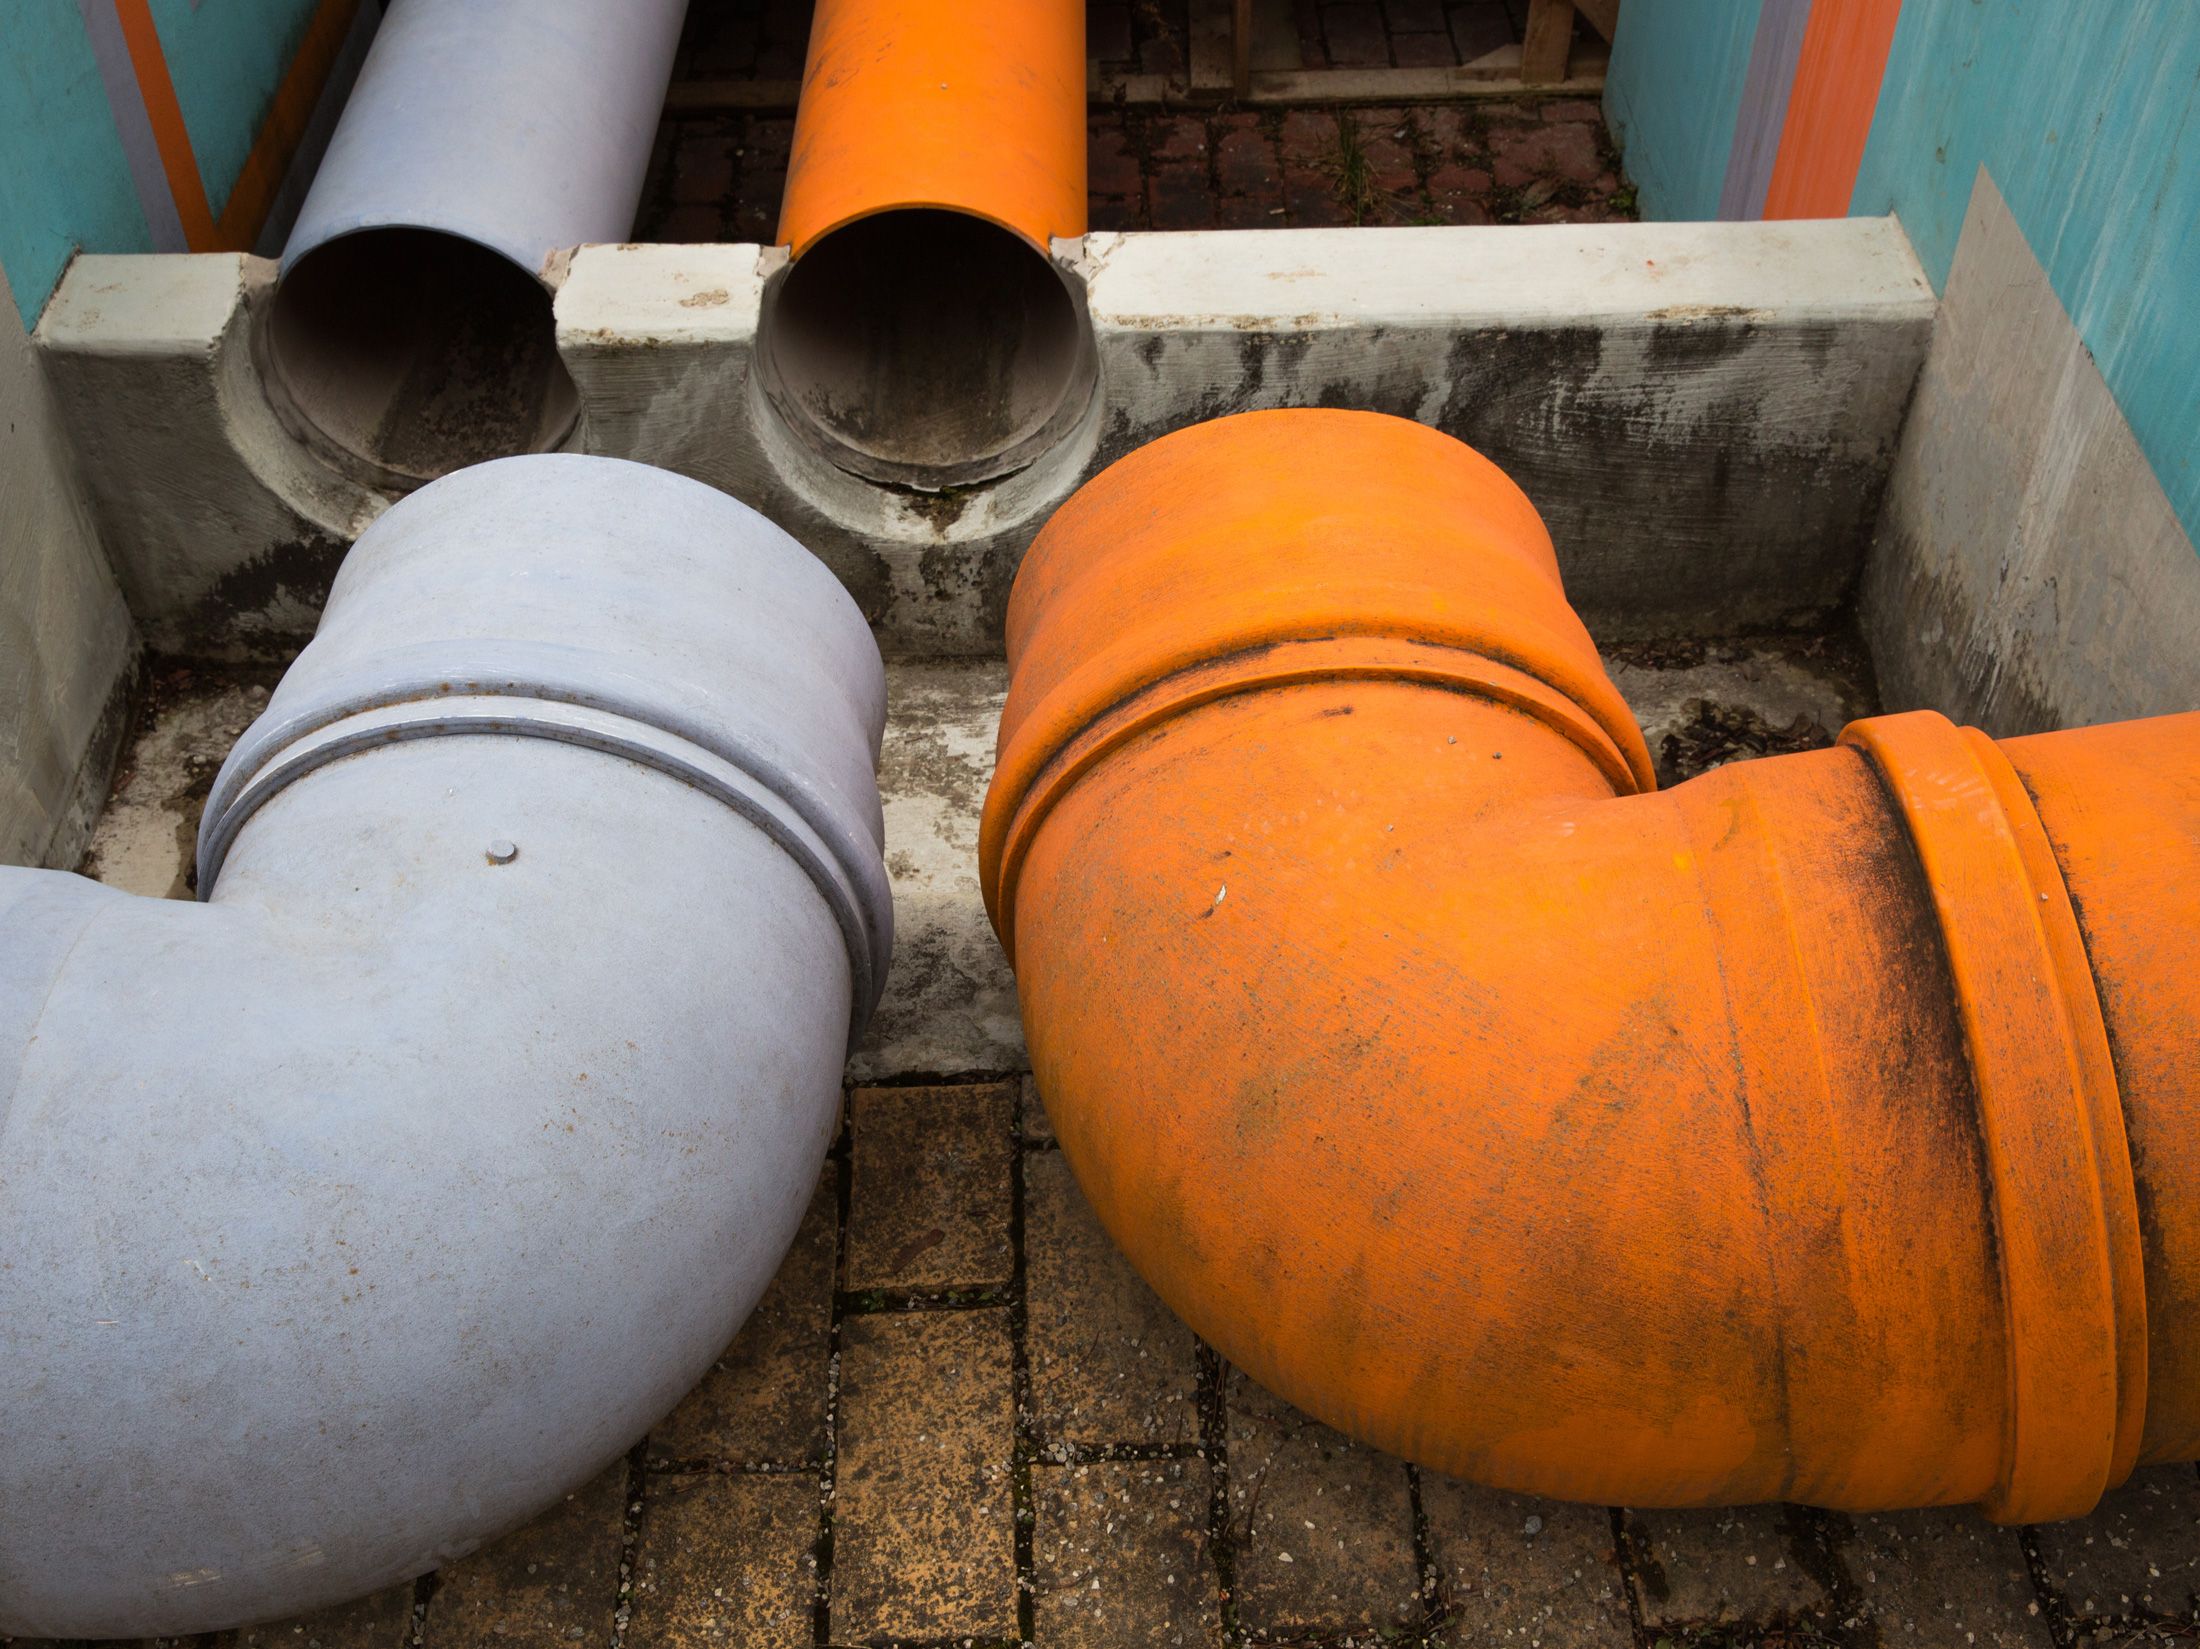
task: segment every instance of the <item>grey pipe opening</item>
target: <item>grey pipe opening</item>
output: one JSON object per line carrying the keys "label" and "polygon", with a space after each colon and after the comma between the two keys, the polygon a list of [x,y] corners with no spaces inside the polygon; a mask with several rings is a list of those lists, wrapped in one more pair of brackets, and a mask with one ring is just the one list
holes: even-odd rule
{"label": "grey pipe opening", "polygon": [[455,470],[492,459],[552,450],[568,438],[579,411],[579,396],[556,351],[551,294],[504,255],[459,236],[422,228],[384,227],[342,235],[307,252],[286,272],[267,318],[264,345],[271,394],[291,431],[356,480],[386,490],[406,491]]}
{"label": "grey pipe opening", "polygon": [[1077,424],[1097,384],[1096,356],[1080,288],[1044,254],[1010,230],[963,213],[927,208],[878,213],[833,231],[783,271],[766,294],[756,350],[761,382],[774,408],[799,437],[843,470],[875,481],[932,491],[996,479],[1026,467]]}

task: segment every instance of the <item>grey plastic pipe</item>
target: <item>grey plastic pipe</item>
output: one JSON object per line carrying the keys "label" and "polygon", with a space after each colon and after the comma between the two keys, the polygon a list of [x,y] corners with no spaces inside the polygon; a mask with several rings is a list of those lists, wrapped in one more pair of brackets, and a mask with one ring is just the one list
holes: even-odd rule
{"label": "grey plastic pipe", "polygon": [[397,0],[383,21],[282,256],[280,287],[261,335],[264,377],[283,423],[336,467],[368,485],[399,492],[470,462],[557,447],[573,433],[580,401],[555,352],[546,266],[555,250],[627,238],[638,203],[685,12],[685,0]]}
{"label": "grey plastic pipe", "polygon": [[789,1244],[837,1120],[844,1048],[878,997],[892,940],[874,770],[884,715],[882,666],[860,612],[826,568],[753,511],[698,483],[611,459],[537,455],[469,469],[401,501],[360,539],[338,577],[320,630],[219,774],[200,839],[202,905],[129,897],[67,874],[0,869],[0,1634],[74,1638],[181,1636],[333,1603],[448,1562],[542,1509],[618,1456],[695,1382],[751,1309]]}

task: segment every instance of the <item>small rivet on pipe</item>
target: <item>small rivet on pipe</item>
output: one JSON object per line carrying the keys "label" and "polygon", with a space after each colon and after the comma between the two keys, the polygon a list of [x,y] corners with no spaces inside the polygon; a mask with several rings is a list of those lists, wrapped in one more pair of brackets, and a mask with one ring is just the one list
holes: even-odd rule
{"label": "small rivet on pipe", "polygon": [[507,839],[499,838],[492,841],[486,849],[486,857],[491,864],[501,865],[510,863],[517,857],[519,849],[515,843]]}

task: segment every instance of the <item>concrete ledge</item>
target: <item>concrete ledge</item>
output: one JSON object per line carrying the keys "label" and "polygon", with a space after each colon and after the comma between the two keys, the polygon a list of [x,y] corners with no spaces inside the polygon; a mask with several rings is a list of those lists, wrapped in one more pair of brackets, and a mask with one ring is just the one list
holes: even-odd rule
{"label": "concrete ledge", "polygon": [[237,659],[286,656],[311,634],[342,553],[388,502],[321,467],[279,427],[262,391],[252,348],[255,315],[274,285],[273,262],[239,254],[82,256],[72,263],[33,336],[43,355],[100,534],[146,643],[157,652]]}
{"label": "concrete ledge", "polygon": [[1307,231],[1092,237],[1093,311],[1111,367],[1104,461],[1171,427],[1252,407],[1312,404],[1362,407],[1414,418],[1460,437],[1504,467],[1537,503],[1555,538],[1573,604],[1600,637],[1709,634],[1802,621],[1843,602],[1859,573],[1935,311],[1932,291],[1893,219],[1813,222]]}
{"label": "concrete ledge", "polygon": [[[1933,322],[1932,292],[1891,219],[1792,224],[1681,224],[1106,234],[1056,246],[1057,261],[1086,284],[1100,383],[1082,424],[1029,470],[983,487],[929,495],[876,486],[834,469],[783,429],[749,370],[774,250],[742,245],[583,247],[570,259],[555,303],[558,346],[586,402],[575,444],[691,474],[754,505],[811,546],[855,594],[891,655],[996,654],[1007,592],[1023,550],[1055,506],[1092,472],[1162,433],[1236,410],[1297,405],[1353,405],[1418,418],[1473,443],[1518,478],[1550,522],[1577,606],[1600,634],[1617,637],[1759,629],[1823,614],[1853,589]],[[302,634],[338,552],[385,502],[329,472],[282,432],[259,389],[250,340],[272,271],[259,260],[219,257],[78,259],[38,331],[132,608],[156,648],[248,658],[261,638]]]}

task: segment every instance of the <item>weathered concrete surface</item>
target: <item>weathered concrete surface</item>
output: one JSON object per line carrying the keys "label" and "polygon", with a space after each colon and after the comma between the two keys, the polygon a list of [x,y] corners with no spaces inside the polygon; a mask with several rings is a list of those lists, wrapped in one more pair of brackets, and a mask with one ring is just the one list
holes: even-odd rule
{"label": "weathered concrete surface", "polygon": [[895,949],[885,994],[849,1064],[850,1075],[860,1081],[910,1074],[958,1075],[1019,1070],[1028,1064],[1012,972],[985,916],[976,865],[978,819],[993,767],[995,733],[1007,690],[1006,664],[993,658],[890,662],[887,673],[888,719],[879,774],[886,829],[886,862],[895,904]]}
{"label": "weathered concrete surface", "polygon": [[2200,708],[2200,559],[2124,417],[1993,181],[1981,166],[1952,265],[1940,317],[1888,492],[1859,606],[1890,710],[1928,706],[2002,736]]}
{"label": "weathered concrete surface", "polygon": [[2169,1617],[2200,1623],[2200,1478],[2190,1464],[2141,1469],[2122,1487],[2110,1492],[2088,1518],[2039,1528],[2036,1535],[2039,1556],[2051,1583],[2062,1593],[2066,1612],[2084,1626],[2104,1621]]}
{"label": "weathered concrete surface", "polygon": [[938,500],[866,486],[810,460],[765,411],[748,375],[770,253],[736,246],[582,248],[558,297],[561,349],[589,404],[588,446],[689,472],[751,501],[818,551],[859,597],[891,651],[980,652],[993,650],[1020,553],[1052,507],[1087,475],[1164,432],[1235,411],[1295,405],[1350,405],[1417,418],[1470,441],[1512,472],[1549,519],[1576,603],[1601,634],[1731,631],[1826,612],[1854,586],[1932,320],[1933,295],[1891,219],[1793,224],[1646,224],[1093,236],[1059,251],[1085,280],[1101,365],[1095,416],[1051,458],[1005,483]]}
{"label": "weathered concrete surface", "polygon": [[157,652],[234,660],[285,657],[310,637],[342,553],[388,503],[319,463],[281,428],[264,392],[254,354],[254,329],[273,288],[275,264],[262,258],[224,254],[78,257],[65,275],[35,331],[99,528],[145,642]]}
{"label": "weathered concrete surface", "polygon": [[163,666],[144,684],[127,748],[115,767],[112,793],[86,844],[79,870],[109,885],[146,897],[194,898],[196,839],[201,815],[219,768],[238,737],[265,707],[276,672],[249,667]]}
{"label": "weathered concrete surface", "polygon": [[1834,607],[1855,583],[1932,321],[1933,296],[1898,226],[1889,219],[1770,224],[1673,223],[1092,237],[1087,246],[1110,401],[1101,464],[1173,427],[1249,408],[1313,404],[1381,410],[1429,423],[1476,446],[1518,480],[1550,525],[1572,602],[1599,636],[1720,633],[1793,621]]}
{"label": "weathered concrete surface", "polygon": [[[763,510],[834,567],[894,655],[994,654],[1020,554],[1055,506],[1098,467],[1168,431],[1238,410],[1299,405],[1357,406],[1421,419],[1475,444],[1515,475],[1548,518],[1578,607],[1607,636],[1731,632],[1826,612],[1852,589],[1932,322],[1932,293],[1891,219],[1773,224],[1607,224],[1095,235],[1056,248],[1062,265],[1087,283],[1100,383],[1076,430],[1026,471],[982,487],[934,496],[873,486],[832,467],[782,427],[749,370],[778,253],[749,244],[585,246],[572,256],[556,298],[558,347],[586,403],[576,443],[697,477]],[[38,329],[133,611],[158,649],[243,658],[305,630],[340,551],[386,502],[329,470],[284,432],[259,384],[251,346],[273,271],[263,260],[222,256],[77,260]]]}
{"label": "weathered concrete surface", "polygon": [[1853,1536],[1843,1555],[1856,1595],[1850,1617],[1873,1623],[1881,1645],[1948,1643],[1978,1644],[1996,1649],[2047,1649],[2053,1640],[2038,1600],[2017,1531],[1988,1524],[1974,1507],[1858,1515],[1848,1520]]}
{"label": "weathered concrete surface", "polygon": [[0,863],[64,868],[77,862],[104,797],[111,765],[124,731],[128,682],[138,640],[82,496],[52,396],[0,273],[0,404]]}

